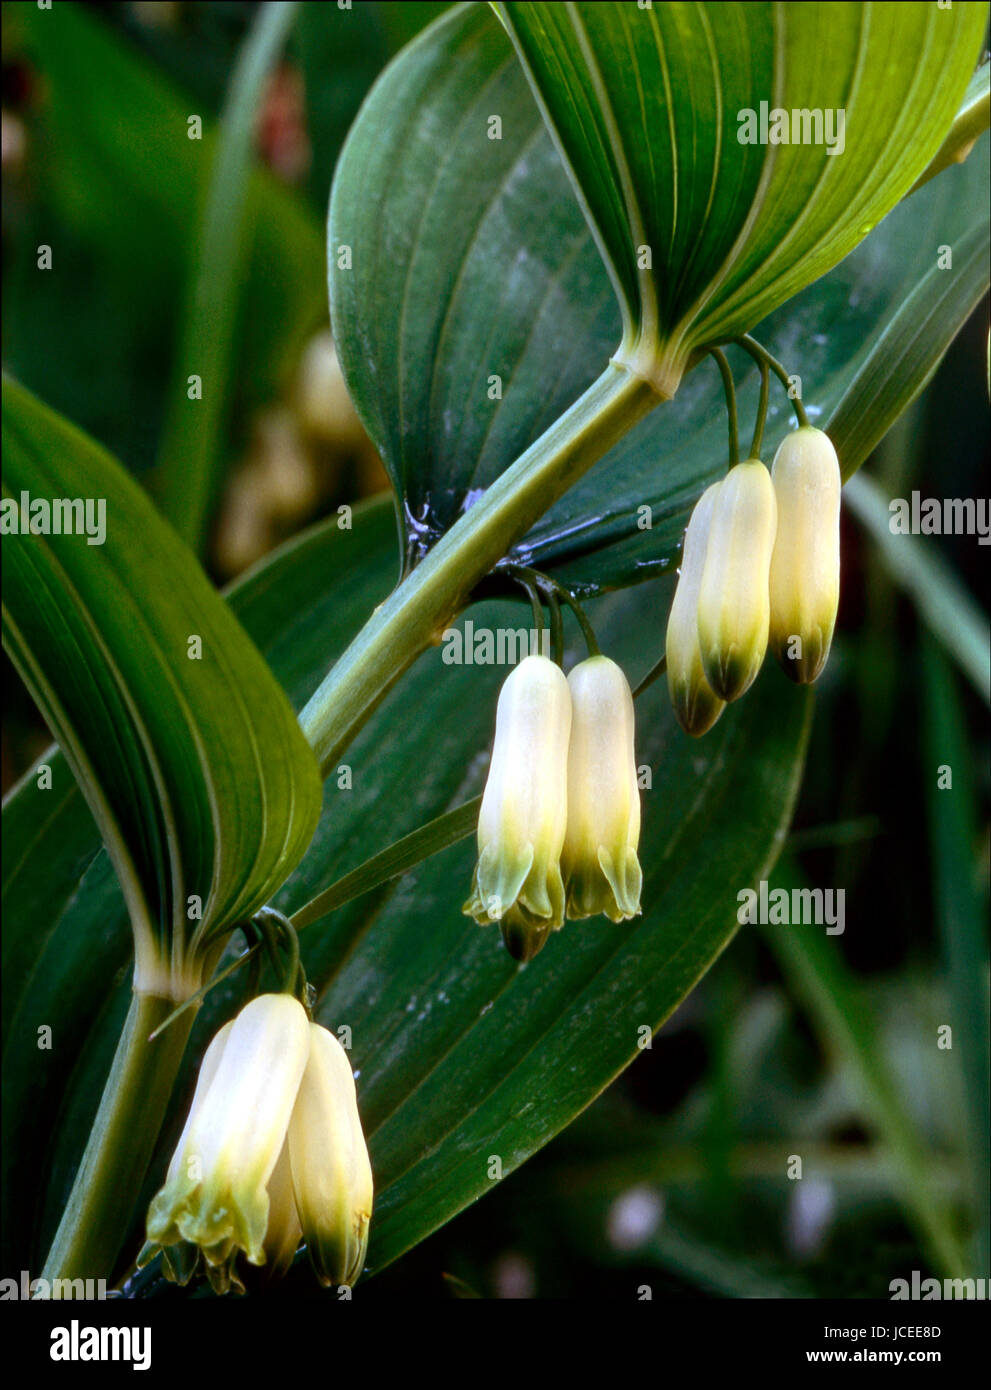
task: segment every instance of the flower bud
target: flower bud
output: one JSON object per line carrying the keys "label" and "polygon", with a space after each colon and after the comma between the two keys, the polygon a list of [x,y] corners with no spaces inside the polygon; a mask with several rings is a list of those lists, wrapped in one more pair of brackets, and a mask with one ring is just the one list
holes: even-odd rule
{"label": "flower bud", "polygon": [[530,959],[544,943],[549,932],[564,925],[565,896],[560,864],[567,817],[567,764],[571,717],[571,698],[567,681],[559,668],[545,656],[527,656],[508,676],[499,695],[493,753],[478,822],[478,857],[471,898],[463,909],[480,923],[501,922],[507,946],[516,959]]}
{"label": "flower bud", "polygon": [[805,426],[789,434],[780,445],[772,464],[772,477],[778,508],[778,525],[770,569],[770,644],[785,672],[795,681],[808,684],[816,679],[827,661],[838,609],[840,560],[839,531],[842,480],[836,452],[826,433]]}
{"label": "flower bud", "polygon": [[631,692],[623,671],[615,662],[599,654],[575,666],[567,677],[573,706],[567,771],[568,809],[562,865],[567,888],[567,914],[570,919],[579,919],[603,913],[616,923],[639,914],[642,874],[637,854],[640,825],[640,805],[634,753],[634,710]]}
{"label": "flower bud", "polygon": [[679,578],[671,606],[666,635],[667,676],[669,692],[677,718],[687,733],[698,738],[713,726],[725,707],[725,702],[714,693],[706,678],[702,664],[697,617],[699,592],[713,510],[720,484],[713,484],[702,495],[694,509],[685,534]]}
{"label": "flower bud", "polygon": [[297,1210],[293,1186],[287,1134],[267,1187],[269,1202],[269,1215],[264,1244],[264,1270],[269,1281],[281,1278],[289,1268],[303,1238],[302,1228]]}
{"label": "flower bud", "polygon": [[719,697],[730,702],[740,696],[756,678],[766,652],[769,626],[769,570],[776,529],[776,505],[774,489],[769,472],[761,460],[751,459],[732,467],[716,492],[699,592],[697,625],[703,669],[710,686]]}
{"label": "flower bud", "polygon": [[150,1205],[147,1221],[148,1242],[163,1247],[185,1242],[198,1248],[209,1266],[226,1272],[217,1276],[226,1288],[240,1252],[251,1264],[262,1265],[270,1211],[268,1184],[281,1153],[309,1050],[309,1025],[303,1007],[288,994],[267,994],[252,1000],[217,1037],[207,1052],[188,1119],[163,1186]]}
{"label": "flower bud", "polygon": [[357,1105],[356,1091],[349,1058],[338,1040],[323,1027],[311,1023],[309,1056],[289,1125],[288,1145],[296,1207],[312,1265],[323,1285],[353,1284],[364,1264],[373,1199],[373,1178]]}

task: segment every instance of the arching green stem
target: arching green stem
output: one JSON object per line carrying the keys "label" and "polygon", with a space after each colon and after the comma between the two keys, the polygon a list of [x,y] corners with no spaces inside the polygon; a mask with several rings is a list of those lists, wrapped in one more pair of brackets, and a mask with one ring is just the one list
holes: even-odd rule
{"label": "arching green stem", "polygon": [[464,605],[471,592],[543,513],[621,438],[659,403],[660,396],[650,383],[622,367],[610,364],[596,382],[513,464],[475,502],[376,611],[315,692],[300,715],[300,723],[326,774],[398,678],[439,635]]}
{"label": "arching green stem", "polygon": [[713,347],[708,350],[716,362],[723,381],[728,417],[729,445],[729,466],[733,467],[740,462],[737,407],[733,376],[726,356],[719,348]]}
{"label": "arching green stem", "polygon": [[768,363],[760,363],[761,379],[759,400],[749,458],[754,459],[759,458],[768,405],[769,387],[769,372]]}
{"label": "arching green stem", "polygon": [[769,368],[778,378],[785,388],[789,401],[795,412],[801,427],[808,427],[809,421],[801,399],[790,394],[792,389],[792,378],[782,363],[775,358],[759,343],[749,335],[744,335],[732,341],[749,353],[760,366]]}

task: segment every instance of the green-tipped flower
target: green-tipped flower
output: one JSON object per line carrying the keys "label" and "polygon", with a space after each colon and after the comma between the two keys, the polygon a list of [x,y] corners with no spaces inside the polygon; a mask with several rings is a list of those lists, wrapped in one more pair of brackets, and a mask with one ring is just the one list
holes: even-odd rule
{"label": "green-tipped flower", "polygon": [[518,959],[530,959],[544,943],[549,932],[564,925],[565,896],[560,864],[567,817],[567,764],[571,717],[571,698],[564,674],[550,659],[541,656],[527,656],[508,676],[499,695],[493,752],[478,823],[478,858],[471,897],[463,909],[480,923],[500,922],[509,951]]}
{"label": "green-tipped flower", "polygon": [[[297,1213],[292,1185],[287,1143],[284,1143],[266,1189],[269,1200],[269,1215],[264,1244],[264,1261],[262,1276],[268,1281],[278,1280],[286,1273],[302,1240],[302,1231]],[[161,1252],[164,1271],[168,1279],[181,1285],[187,1285],[200,1267],[201,1252],[198,1246],[188,1241],[180,1240],[176,1243],[160,1247],[154,1242],[148,1242],[137,1259],[138,1266],[143,1267]],[[236,1251],[229,1260],[220,1264],[204,1262],[207,1276],[215,1293],[226,1294],[233,1288],[242,1293],[246,1292]]]}
{"label": "green-tipped flower", "polygon": [[336,1038],[323,1027],[312,1023],[309,1056],[289,1125],[288,1144],[296,1209],[313,1266],[322,1284],[352,1284],[363,1269],[373,1197],[372,1173],[357,1106],[356,1090],[348,1056]]}
{"label": "green-tipped flower", "polygon": [[703,494],[694,508],[684,539],[681,567],[668,621],[666,640],[667,677],[669,692],[676,715],[684,730],[695,737],[701,736],[713,726],[725,707],[725,702],[713,691],[706,678],[702,663],[698,632],[698,601],[710,527],[716,498],[720,484],[713,484]]}
{"label": "green-tipped flower", "polygon": [[630,688],[621,667],[602,655],[591,657],[574,667],[567,678],[573,706],[568,761],[568,812],[562,864],[567,890],[568,919],[579,919],[603,913],[616,923],[639,914],[642,874],[637,854],[640,825],[640,805],[634,754],[634,709]]}
{"label": "green-tipped flower", "polygon": [[740,697],[756,677],[767,649],[769,625],[769,568],[775,536],[777,512],[774,489],[768,470],[760,460],[750,459],[733,467],[717,487],[699,593],[697,624],[703,669],[713,691],[726,702]]}
{"label": "green-tipped flower", "polygon": [[[236,1281],[236,1263],[240,1255],[253,1265],[263,1265],[270,1213],[269,1185],[286,1138],[290,1118],[310,1050],[310,1027],[303,1007],[292,996],[268,994],[252,1000],[214,1040],[205,1057],[189,1117],[162,1188],[150,1205],[146,1233],[151,1247],[193,1246],[201,1253],[217,1286],[224,1289]],[[190,1251],[178,1255],[178,1272],[184,1272]]]}
{"label": "green-tipped flower", "polygon": [[825,433],[812,427],[803,427],[789,434],[781,444],[771,467],[778,512],[778,523],[770,570],[770,645],[785,672],[798,683],[814,682],[826,663],[832,639],[839,599],[840,552],[839,533],[842,479],[835,449]]}
{"label": "green-tipped flower", "polygon": [[[233,1025],[232,1021],[222,1027],[211,1041],[200,1065],[195,1091],[186,1121],[167,1173],[166,1188],[182,1176],[187,1139],[195,1117],[202,1109],[204,1099],[216,1074],[224,1047]],[[173,1282],[184,1285],[191,1279],[199,1263],[198,1248],[179,1239],[175,1243],[160,1247],[166,1276]],[[158,1242],[148,1242],[136,1261],[140,1267],[148,1263],[159,1251]]]}

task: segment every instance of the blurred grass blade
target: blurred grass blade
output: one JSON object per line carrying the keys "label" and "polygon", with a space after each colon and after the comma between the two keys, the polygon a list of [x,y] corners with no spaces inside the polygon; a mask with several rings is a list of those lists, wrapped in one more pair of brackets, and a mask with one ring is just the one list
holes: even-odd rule
{"label": "blurred grass blade", "polygon": [[[4,540],[4,642],[72,767],[100,828],[125,893],[135,932],[156,980],[140,987],[179,998],[197,983],[186,952],[197,955],[206,936],[258,908],[301,858],[318,819],[321,791],[318,769],[284,693],[256,648],[206,578],[193,556],[160,517],[144,492],[107,453],[14,382],[4,380],[4,492],[24,515],[64,499],[100,524],[86,536],[79,521],[48,534],[20,528]],[[48,792],[36,784],[29,792],[44,817]]]}
{"label": "blurred grass blade", "polygon": [[784,850],[788,853],[797,853],[820,848],[831,848],[854,845],[881,835],[881,822],[877,816],[864,816],[827,824],[812,826],[789,834]]}
{"label": "blurred grass blade", "polygon": [[441,1276],[451,1296],[457,1299],[477,1299],[482,1297],[475,1288],[457,1276],[444,1272]]}
{"label": "blurred grass blade", "polygon": [[347,874],[293,914],[292,921],[298,931],[345,903],[405,873],[426,859],[473,833],[476,827],[482,798],[478,796],[438,817],[394,843]]}
{"label": "blurred grass blade", "polygon": [[[895,1188],[908,1218],[917,1229],[936,1266],[948,1277],[963,1277],[971,1273],[948,1208],[934,1188],[929,1157],[900,1098],[884,1058],[874,1019],[834,943],[818,927],[766,924],[760,928],[791,986],[807,1005],[811,1021],[824,1051],[848,1069],[860,1094],[864,1116],[882,1146],[889,1151],[895,1177]],[[780,862],[770,888],[802,886],[800,879],[789,860]]]}
{"label": "blurred grass blade", "polygon": [[[203,89],[195,94],[179,84],[122,32],[130,23],[98,7],[65,3],[43,11],[33,4],[4,9],[4,51],[15,66],[25,61],[33,74],[32,153],[28,221],[11,240],[12,261],[5,268],[4,362],[10,373],[93,436],[134,471],[150,470],[156,458],[182,340],[181,309],[191,298],[202,251],[203,221],[220,138]],[[223,403],[220,416],[230,423],[218,447],[244,436],[249,413],[286,389],[306,338],[326,323],[324,198],[318,216],[270,170],[254,160],[249,172],[244,225],[251,228],[236,290],[238,316],[226,386],[237,412]],[[55,244],[55,274],[38,276],[35,247],[40,241]],[[178,491],[190,480],[189,464],[177,454]],[[202,139],[189,138],[189,118],[202,112]],[[199,422],[210,401],[188,403],[183,400]],[[206,63],[207,52],[193,47],[190,57]]]}
{"label": "blurred grass blade", "polygon": [[[201,550],[211,515],[223,463],[222,444],[225,407],[229,405],[235,323],[251,230],[247,189],[254,160],[254,138],[258,108],[268,77],[280,55],[298,6],[294,0],[270,0],[260,8],[235,70],[222,119],[185,315],[183,334],[160,451],[159,505],[183,538],[196,552]],[[188,399],[188,376],[201,378],[202,398]]]}
{"label": "blurred grass blade", "polygon": [[892,577],[916,605],[921,618],[956,663],[986,704],[991,704],[991,628],[986,617],[936,548],[923,537],[910,534],[892,534],[889,528],[891,514],[882,491],[874,480],[861,473],[845,482],[843,498],[876,544],[882,561]]}
{"label": "blurred grass blade", "polygon": [[812,1288],[801,1277],[790,1272],[765,1269],[760,1263],[722,1249],[696,1235],[681,1222],[666,1217],[660,1230],[636,1253],[639,1259],[651,1260],[719,1297],[781,1299],[813,1296]]}
{"label": "blurred grass blade", "polygon": [[[986,887],[977,881],[974,870],[980,835],[970,747],[955,678],[935,642],[928,638],[923,641],[922,688],[925,734],[923,775],[927,801],[932,852],[933,906],[940,933],[948,981],[953,1033],[951,1046],[961,1071],[965,1104],[966,1148],[971,1173],[970,1196],[977,1219],[975,1235],[976,1277],[991,1278],[991,1196],[987,1182],[991,1163],[991,1110],[988,1067],[989,1045],[987,910]],[[944,765],[952,771],[952,787],[940,789],[938,771]]]}

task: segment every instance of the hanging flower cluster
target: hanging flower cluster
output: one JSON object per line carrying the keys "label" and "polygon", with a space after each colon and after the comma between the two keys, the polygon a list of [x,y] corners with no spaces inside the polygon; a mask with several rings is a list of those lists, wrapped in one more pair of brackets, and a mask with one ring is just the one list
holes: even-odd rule
{"label": "hanging flower cluster", "polygon": [[186,1284],[202,1262],[213,1288],[221,1294],[234,1287],[243,1292],[243,1264],[265,1267],[271,1278],[284,1274],[303,1240],[321,1284],[352,1284],[364,1264],[373,1194],[372,1174],[357,1107],[355,1085],[346,1052],[330,1031],[309,1021],[302,1005],[291,994],[265,994],[254,999],[214,1037],[203,1059],[190,1111],[162,1188],[151,1203],[146,1222],[147,1242],[138,1263],[145,1264],[161,1250],[165,1272],[175,1282]]}
{"label": "hanging flower cluster", "polygon": [[695,507],[685,537],[680,575],[668,622],[666,645],[668,688],[678,720],[689,734],[700,736],[715,724],[726,704],[746,692],[758,673],[769,645],[790,678],[804,684],[815,680],[826,664],[835,624],[839,594],[839,531],[841,476],[835,449],[825,432],[806,425],[785,437],[769,471],[757,457],[734,465],[722,481],[708,488]]}
{"label": "hanging flower cluster", "polygon": [[[557,664],[546,657],[528,656],[508,677],[499,696],[492,758],[477,825],[478,857],[466,912],[480,923],[500,923],[507,947],[515,958],[529,961],[564,922],[603,913],[617,923],[640,913],[642,874],[637,855],[640,809],[634,753],[633,697],[621,668],[601,655],[578,601],[561,585],[532,569],[513,565],[507,571],[527,588],[539,624],[545,600],[556,622]],[[795,407],[801,426],[784,439],[769,470],[759,457],[772,371],[791,390],[789,373],[752,338],[734,340],[756,359],[761,372],[760,397],[750,456],[739,462],[736,401],[730,368],[720,348],[710,348],[723,376],[728,408],[730,468],[725,478],[704,491],[686,529],[680,573],[669,616],[664,657],[639,685],[641,690],[665,669],[676,717],[689,735],[702,736],[757,677],[769,645],[790,678],[803,684],[817,679],[828,657],[838,609],[841,474],[835,450],[827,435],[809,424],[800,400]],[[593,654],[565,677],[560,667],[562,648],[559,607],[562,600],[573,608]]]}
{"label": "hanging flower cluster", "polygon": [[578,664],[567,677],[547,656],[528,656],[508,675],[498,699],[494,747],[478,823],[478,856],[471,897],[463,910],[482,924],[500,922],[508,950],[516,959],[530,960],[563,922],[603,914],[618,923],[640,913],[641,871],[637,856],[641,811],[635,769],[633,700],[627,680],[616,662],[597,654]]}

